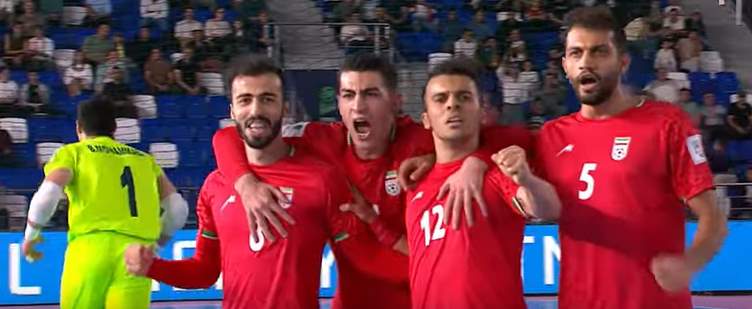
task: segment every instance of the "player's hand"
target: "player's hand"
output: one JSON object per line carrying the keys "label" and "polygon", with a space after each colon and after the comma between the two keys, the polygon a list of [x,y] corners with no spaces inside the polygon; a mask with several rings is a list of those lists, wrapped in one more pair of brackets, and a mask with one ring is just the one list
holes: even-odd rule
{"label": "player's hand", "polygon": [[520,147],[515,145],[503,149],[492,156],[492,159],[504,174],[509,177],[517,184],[521,186],[525,186],[530,178],[532,173],[527,162],[525,150]]}
{"label": "player's hand", "polygon": [[126,249],[124,256],[127,271],[133,275],[145,277],[155,258],[154,247],[141,244],[131,244]]}
{"label": "player's hand", "polygon": [[688,288],[693,275],[698,269],[683,255],[667,254],[663,254],[652,259],[650,267],[656,281],[666,292],[678,292]]}
{"label": "player's hand", "polygon": [[25,257],[28,262],[32,263],[42,258],[42,253],[36,250],[34,247],[37,244],[43,242],[43,238],[40,236],[32,239],[24,239],[22,246],[22,251]]}
{"label": "player's hand", "polygon": [[405,189],[412,189],[418,181],[425,176],[435,163],[435,154],[429,154],[421,156],[414,157],[404,160],[400,165],[398,172],[398,180],[401,187]]}
{"label": "player's hand", "polygon": [[274,242],[276,238],[271,230],[270,225],[274,227],[283,238],[287,236],[287,232],[278,218],[279,217],[291,224],[296,224],[293,219],[279,204],[289,205],[289,202],[283,193],[277,188],[268,184],[248,178],[242,178],[238,180],[241,184],[238,192],[241,198],[242,203],[248,217],[248,221],[250,234],[254,242],[258,242],[258,232],[262,233],[264,238],[270,242]]}
{"label": "player's hand", "polygon": [[345,212],[350,211],[361,220],[368,224],[370,224],[375,220],[378,215],[376,211],[365,199],[359,191],[355,188],[351,187],[351,190],[353,198],[353,202],[349,203],[343,204],[339,207],[341,211]]}
{"label": "player's hand", "polygon": [[488,165],[480,159],[470,156],[464,160],[461,168],[456,172],[448,177],[441,187],[436,200],[442,200],[446,195],[445,208],[444,224],[448,226],[451,221],[452,228],[456,230],[460,224],[461,211],[463,210],[469,227],[473,226],[474,220],[472,213],[472,201],[476,202],[482,215],[487,217],[487,208],[482,194],[484,175]]}

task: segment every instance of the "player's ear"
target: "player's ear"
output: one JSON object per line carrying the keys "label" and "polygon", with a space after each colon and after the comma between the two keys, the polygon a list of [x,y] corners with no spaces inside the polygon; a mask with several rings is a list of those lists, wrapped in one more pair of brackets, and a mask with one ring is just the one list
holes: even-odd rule
{"label": "player's ear", "polygon": [[426,112],[424,112],[421,114],[421,118],[423,125],[423,127],[428,130],[431,130],[431,126]]}
{"label": "player's ear", "polygon": [[619,61],[621,71],[620,71],[622,75],[626,75],[627,72],[631,63],[631,58],[628,52],[623,52],[620,56],[620,63]]}

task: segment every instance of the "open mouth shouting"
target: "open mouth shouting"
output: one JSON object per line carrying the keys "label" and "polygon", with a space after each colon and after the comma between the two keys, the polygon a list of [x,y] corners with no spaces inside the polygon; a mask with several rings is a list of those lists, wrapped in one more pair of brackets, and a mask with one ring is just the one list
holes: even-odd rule
{"label": "open mouth shouting", "polygon": [[357,139],[363,140],[367,139],[371,134],[371,123],[367,120],[364,118],[357,118],[353,120],[353,126],[355,133],[355,135],[359,138]]}

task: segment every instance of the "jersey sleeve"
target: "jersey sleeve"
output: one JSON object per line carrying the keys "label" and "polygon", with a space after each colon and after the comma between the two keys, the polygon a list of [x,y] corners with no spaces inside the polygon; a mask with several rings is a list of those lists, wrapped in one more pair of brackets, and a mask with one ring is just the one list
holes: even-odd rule
{"label": "jersey sleeve", "polygon": [[49,175],[53,171],[57,169],[64,168],[73,171],[76,163],[75,149],[72,145],[68,145],[58,149],[52,157],[44,167],[44,171],[45,175]]}
{"label": "jersey sleeve", "polygon": [[162,169],[156,162],[155,158],[152,156],[148,154],[147,154],[149,157],[150,163],[152,166],[151,168],[155,176],[158,178],[164,174]]}
{"label": "jersey sleeve", "polygon": [[[341,260],[345,259],[358,270],[380,279],[399,283],[406,282],[408,260],[406,256],[394,250],[388,245],[378,239],[367,225],[351,213],[339,211],[339,206],[350,201],[351,194],[347,183],[344,177],[335,173],[330,173],[331,176],[327,176],[329,186],[328,201],[328,222],[332,238],[331,242],[336,258]],[[395,231],[384,231],[393,235]]]}
{"label": "jersey sleeve", "polygon": [[318,122],[303,122],[287,126],[283,131],[283,136],[288,144],[305,149],[323,161],[330,163],[338,162],[341,158],[342,151],[347,145],[347,135],[342,123]]}
{"label": "jersey sleeve", "polygon": [[535,145],[533,136],[528,130],[523,127],[515,126],[506,126],[494,125],[485,127],[481,131],[479,153],[490,156],[499,151],[510,146],[516,145],[524,149],[530,158],[534,150]]}
{"label": "jersey sleeve", "polygon": [[714,188],[712,176],[707,159],[704,152],[702,138],[697,129],[693,127],[689,118],[684,112],[677,112],[677,116],[674,121],[669,122],[665,135],[669,143],[668,148],[668,157],[670,166],[672,186],[677,196],[682,199],[688,200],[705,191]]}
{"label": "jersey sleeve", "polygon": [[501,172],[498,167],[494,167],[493,170],[489,171],[486,177],[490,177],[495,190],[502,196],[504,204],[508,206],[515,213],[523,217],[527,216],[522,206],[516,197],[519,186],[508,177]]}
{"label": "jersey sleeve", "polygon": [[219,130],[214,134],[212,144],[215,155],[217,166],[221,173],[227,177],[231,184],[235,183],[239,177],[251,172],[245,153],[245,147],[241,138],[235,126],[230,126]]}
{"label": "jersey sleeve", "polygon": [[200,192],[196,210],[199,221],[199,230],[196,236],[196,246],[194,254],[191,258],[182,260],[175,260],[171,261],[158,258],[154,260],[146,275],[151,278],[179,288],[191,289],[206,288],[214,284],[217,280],[220,274],[221,269],[220,250],[220,244],[217,236],[216,229],[211,212],[206,183]]}

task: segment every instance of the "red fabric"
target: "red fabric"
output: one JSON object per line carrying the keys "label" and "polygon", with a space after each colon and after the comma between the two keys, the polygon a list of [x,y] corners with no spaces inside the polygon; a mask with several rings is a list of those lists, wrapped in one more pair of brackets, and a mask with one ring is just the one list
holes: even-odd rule
{"label": "red fabric", "polygon": [[[460,168],[462,160],[436,165],[424,180],[407,196],[408,201],[406,221],[410,253],[410,283],[414,308],[525,308],[520,271],[524,219],[511,203],[518,187],[496,167],[485,174],[483,196],[489,208],[489,216],[483,220],[479,220],[470,229],[463,220],[458,231],[443,223],[444,215],[443,200],[436,199],[439,189],[446,179]],[[474,206],[474,215],[480,218],[480,211]]]}
{"label": "red fabric", "polygon": [[673,294],[665,293],[656,282],[649,268],[651,259],[662,253],[683,254],[685,235],[684,231],[685,211],[681,200],[690,198],[713,187],[711,172],[704,157],[698,131],[692,126],[688,116],[677,107],[665,103],[648,102],[605,120],[588,120],[577,114],[563,117],[546,124],[539,134],[537,158],[540,172],[556,187],[563,204],[560,222],[561,251],[560,308],[623,308],[628,309],[691,308],[689,291]]}

